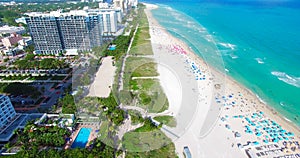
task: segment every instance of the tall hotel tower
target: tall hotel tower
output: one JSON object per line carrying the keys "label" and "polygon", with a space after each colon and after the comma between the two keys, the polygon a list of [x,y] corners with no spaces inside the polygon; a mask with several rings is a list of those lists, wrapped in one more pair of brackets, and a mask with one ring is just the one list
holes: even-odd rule
{"label": "tall hotel tower", "polygon": [[57,55],[65,50],[70,49],[76,49],[79,51],[91,50],[93,47],[98,46],[102,44],[102,24],[103,18],[101,14],[90,13],[86,11],[82,10],[65,13],[61,13],[61,11],[57,11],[46,14],[40,13],[33,13],[26,17],[26,21],[28,25],[31,36],[35,45],[35,50],[37,54],[50,54]]}

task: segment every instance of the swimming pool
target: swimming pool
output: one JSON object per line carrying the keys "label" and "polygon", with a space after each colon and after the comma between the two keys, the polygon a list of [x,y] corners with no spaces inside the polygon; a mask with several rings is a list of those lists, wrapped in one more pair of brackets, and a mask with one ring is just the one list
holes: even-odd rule
{"label": "swimming pool", "polygon": [[81,128],[76,138],[71,147],[72,148],[85,148],[86,145],[88,141],[89,136],[91,132],[91,128]]}

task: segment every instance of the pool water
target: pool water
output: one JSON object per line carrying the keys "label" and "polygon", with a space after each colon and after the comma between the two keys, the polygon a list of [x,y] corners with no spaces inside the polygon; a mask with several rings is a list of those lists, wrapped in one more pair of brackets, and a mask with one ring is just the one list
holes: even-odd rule
{"label": "pool water", "polygon": [[91,128],[81,128],[76,138],[71,147],[72,148],[85,148],[86,145],[88,141],[89,136],[91,132]]}

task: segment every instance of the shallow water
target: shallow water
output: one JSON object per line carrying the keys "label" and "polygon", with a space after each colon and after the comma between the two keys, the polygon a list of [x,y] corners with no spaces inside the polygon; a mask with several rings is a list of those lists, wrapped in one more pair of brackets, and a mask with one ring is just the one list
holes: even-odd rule
{"label": "shallow water", "polygon": [[212,2],[187,0],[177,1],[162,1],[148,0],[147,3],[159,3],[160,8],[152,11],[153,15],[163,27],[167,28],[170,33],[186,42],[193,50],[207,62],[232,77],[255,93],[263,101],[267,103],[296,124],[300,126],[300,118],[297,117],[300,112],[300,42],[300,3],[292,0],[283,2],[277,1],[253,1],[243,2],[231,0],[225,3],[217,0]]}

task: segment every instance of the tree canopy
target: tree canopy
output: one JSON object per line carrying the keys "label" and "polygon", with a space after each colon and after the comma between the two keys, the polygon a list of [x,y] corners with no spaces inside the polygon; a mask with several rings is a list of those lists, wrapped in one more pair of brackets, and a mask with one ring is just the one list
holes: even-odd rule
{"label": "tree canopy", "polygon": [[25,58],[24,59],[18,60],[14,63],[17,68],[20,69],[32,69],[36,68],[45,69],[53,69],[66,68],[69,66],[64,62],[66,61],[52,58],[47,58],[39,60],[34,60],[35,55],[33,54],[27,54]]}
{"label": "tree canopy", "polygon": [[67,114],[75,114],[77,109],[76,108],[76,107],[73,96],[69,94],[66,95],[66,96],[61,99],[59,99],[59,106],[62,106],[62,113]]}

